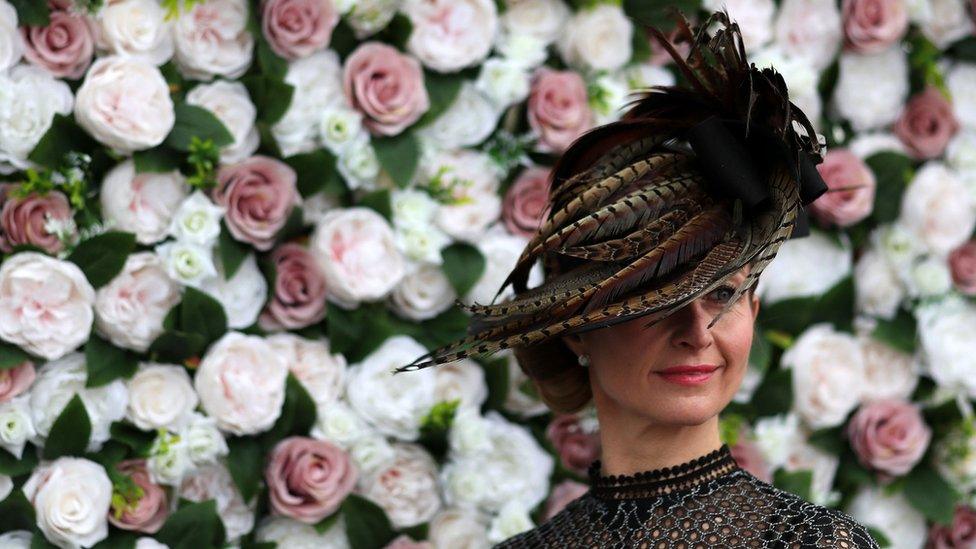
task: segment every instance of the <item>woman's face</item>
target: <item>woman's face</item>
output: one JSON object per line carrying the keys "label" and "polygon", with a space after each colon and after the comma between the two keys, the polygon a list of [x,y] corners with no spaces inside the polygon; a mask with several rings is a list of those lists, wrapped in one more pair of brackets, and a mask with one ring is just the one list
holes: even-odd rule
{"label": "woman's face", "polygon": [[[563,339],[576,354],[585,353],[590,357],[590,376],[596,407],[609,407],[643,417],[652,423],[694,425],[701,424],[722,411],[737,391],[747,367],[759,301],[753,293],[747,293],[709,330],[706,326],[731,297],[735,288],[749,274],[746,266],[724,284],[648,328],[643,327],[649,320],[642,317]],[[702,381],[687,379],[682,383],[676,377],[662,375],[661,371],[679,365],[710,365],[718,368]]]}

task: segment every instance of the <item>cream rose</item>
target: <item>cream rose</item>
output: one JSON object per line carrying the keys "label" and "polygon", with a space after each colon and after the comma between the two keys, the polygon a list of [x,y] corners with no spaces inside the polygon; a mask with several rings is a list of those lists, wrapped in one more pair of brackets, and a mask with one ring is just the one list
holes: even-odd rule
{"label": "cream rose", "polygon": [[183,176],[177,171],[161,173],[136,173],[134,162],[130,159],[124,161],[109,171],[103,179],[99,195],[103,216],[118,229],[134,233],[139,244],[153,244],[165,238],[173,216],[186,196],[189,188]]}
{"label": "cream rose", "polygon": [[438,465],[421,445],[401,442],[393,444],[394,456],[392,460],[362,480],[362,494],[383,508],[395,528],[406,528],[427,522],[441,509],[438,480]]}
{"label": "cream rose", "polygon": [[204,410],[217,420],[220,429],[238,435],[256,434],[265,431],[271,427],[280,415],[288,369],[286,361],[266,340],[259,337],[232,331],[227,333],[209,348],[196,372],[194,384]]}
{"label": "cream rose", "polygon": [[766,44],[773,37],[773,18],[776,6],[773,0],[704,0],[702,7],[709,11],[715,11],[721,9],[727,9],[731,19],[739,24],[742,34],[743,44],[747,53],[757,50]]}
{"label": "cream rose", "polygon": [[858,132],[883,127],[895,121],[899,115],[909,91],[908,64],[905,52],[897,44],[881,52],[873,54],[843,53],[839,60],[839,76],[833,98],[838,114],[849,120],[854,130]]}
{"label": "cream rose", "polygon": [[228,320],[228,327],[234,329],[241,329],[250,326],[256,321],[265,302],[267,291],[267,282],[259,268],[254,254],[248,254],[235,273],[230,279],[226,279],[221,261],[216,263],[217,275],[202,281],[200,288],[221,302]]}
{"label": "cream rose", "polygon": [[581,10],[575,14],[560,34],[557,44],[563,59],[570,65],[585,70],[600,70],[613,71],[619,69],[630,60],[632,53],[633,24],[618,5],[601,3],[591,8]]}
{"label": "cream rose", "polygon": [[333,210],[327,213],[312,234],[309,248],[319,261],[326,278],[330,299],[345,307],[351,308],[361,301],[377,300],[385,297],[404,276],[406,267],[405,261],[395,244],[393,231],[387,221],[373,210],[363,207],[356,207]]}
{"label": "cream rose", "polygon": [[203,246],[210,246],[216,242],[220,232],[220,222],[225,212],[224,208],[213,203],[201,190],[197,189],[188,197],[182,201],[173,216],[167,233],[179,240],[186,241]]}
{"label": "cream rose", "polygon": [[834,58],[841,44],[841,16],[836,2],[829,0],[782,0],[774,25],[776,42],[786,55],[802,58],[819,71],[825,69]]}
{"label": "cream rose", "polygon": [[254,526],[254,508],[256,501],[252,500],[250,504],[244,501],[230,473],[223,464],[212,464],[201,467],[183,479],[180,488],[180,495],[188,500],[198,502],[209,500],[215,500],[218,514],[225,528],[228,542],[235,543],[242,536],[251,532]]}
{"label": "cream rose", "polygon": [[155,251],[165,267],[168,275],[174,280],[184,285],[200,288],[208,280],[217,278],[218,273],[215,266],[211,249],[192,243],[169,240],[156,246]]}
{"label": "cream rose", "polygon": [[285,360],[291,373],[300,381],[313,399],[319,409],[324,409],[338,401],[344,389],[347,364],[343,354],[331,352],[328,341],[324,339],[315,340],[303,338],[291,333],[284,332],[268,336],[267,341]]}
{"label": "cream rose", "polygon": [[976,321],[976,307],[956,295],[938,302],[922,305],[916,311],[919,335],[924,354],[927,373],[941,386],[951,390],[960,390],[972,396],[976,395],[976,379],[970,374],[976,366],[976,342],[971,336],[972,327]]}
{"label": "cream rose", "polygon": [[179,285],[167,275],[160,258],[151,252],[139,252],[128,256],[121,272],[106,285],[97,290],[95,302],[95,328],[98,333],[120,347],[145,352],[156,337],[163,333],[163,320],[173,306],[180,301],[181,293]]}
{"label": "cream rose", "polygon": [[435,317],[450,308],[456,298],[456,293],[440,266],[428,264],[419,264],[412,268],[394,289],[390,296],[390,305],[396,313],[406,318],[417,321],[425,320]]}
{"label": "cream rose", "polygon": [[48,541],[63,547],[89,547],[108,537],[107,517],[112,497],[112,483],[102,465],[83,458],[63,457],[51,462],[42,463],[33,472],[23,487],[24,494],[34,507],[37,527]]}
{"label": "cream rose", "polygon": [[452,202],[441,204],[434,217],[435,223],[450,236],[458,240],[474,243],[480,239],[488,226],[499,218],[502,208],[502,201],[497,192],[500,184],[498,171],[488,156],[482,153],[465,149],[453,151],[439,151],[429,156],[422,164],[419,177],[424,182],[437,178],[450,189]]}
{"label": "cream rose", "polygon": [[249,10],[246,0],[209,0],[198,4],[191,11],[181,13],[174,26],[175,52],[175,62],[183,74],[194,79],[207,80],[217,75],[233,79],[241,77],[250,65],[254,46],[254,38],[247,29]]}
{"label": "cream rose", "polygon": [[488,390],[484,369],[476,362],[470,359],[464,359],[437,368],[437,374],[435,394],[435,399],[439,402],[449,402],[455,400],[459,400],[459,406],[465,406],[479,409],[488,397]]}
{"label": "cream rose", "polygon": [[199,402],[186,369],[181,366],[153,363],[142,363],[139,369],[127,383],[129,391],[129,405],[127,415],[128,419],[139,428],[145,430],[166,429],[177,432],[189,422],[192,412]]}
{"label": "cream rose", "polygon": [[941,256],[945,256],[953,249],[967,240],[976,225],[976,202],[956,174],[940,162],[928,162],[919,169],[903,194],[901,210],[901,220],[907,229],[931,251]]}
{"label": "cream rose", "polygon": [[97,15],[95,19],[96,36],[99,47],[115,54],[138,58],[154,65],[162,65],[174,55],[174,45],[171,21],[167,20],[165,11],[156,0],[124,0],[109,3]]}
{"label": "cream rose", "polygon": [[11,400],[0,402],[0,447],[21,460],[26,442],[37,436],[34,428],[29,401],[29,395],[23,395]]}
{"label": "cream rose", "polygon": [[0,265],[0,337],[23,348],[33,354],[52,360],[63,356],[89,339],[94,315],[95,292],[79,267],[73,263],[31,251],[13,254]]}
{"label": "cream rose", "polygon": [[854,280],[856,305],[859,312],[890,320],[896,315],[899,306],[906,294],[904,285],[896,272],[882,254],[873,248],[869,248],[858,260],[854,269]]}
{"label": "cream rose", "polygon": [[956,64],[946,73],[945,82],[952,99],[953,111],[961,124],[970,128],[976,128],[976,63],[969,63],[961,62]]}
{"label": "cream rose", "polygon": [[313,151],[316,147],[319,134],[319,124],[324,113],[330,108],[347,108],[342,91],[342,68],[337,53],[333,50],[323,50],[308,57],[290,61],[285,81],[295,87],[291,103],[283,117],[271,127],[271,132],[283,156],[287,157],[298,153]]}
{"label": "cream rose", "polygon": [[764,270],[756,291],[761,298],[770,302],[774,302],[793,297],[815,296],[823,293],[849,274],[852,268],[852,253],[847,244],[840,246],[824,232],[813,230],[810,235],[804,238],[788,240],[782,244],[774,261]]}
{"label": "cream rose", "polygon": [[186,103],[202,107],[212,112],[224,125],[234,138],[234,142],[220,150],[221,163],[229,164],[240,162],[252,154],[258,147],[260,139],[255,124],[257,111],[249,96],[247,90],[242,83],[219,80],[212,83],[198,85],[186,94]]}
{"label": "cream rose", "polygon": [[565,25],[570,17],[571,13],[567,5],[561,0],[507,0],[506,8],[500,19],[502,27],[506,33],[517,35],[528,35],[538,40],[545,46],[555,41],[565,31]]}
{"label": "cream rose", "polygon": [[437,547],[455,547],[461,549],[474,549],[488,546],[487,533],[487,525],[485,515],[476,511],[457,507],[450,507],[442,510],[429,522],[428,539]]}
{"label": "cream rose", "polygon": [[77,123],[100,142],[124,154],[154,147],[161,144],[174,126],[175,112],[168,85],[158,68],[148,63],[136,59],[117,56],[101,57],[92,65],[76,95],[74,112]]}
{"label": "cream rose", "polygon": [[16,9],[6,0],[0,0],[0,73],[17,64],[23,54],[23,45],[18,30],[18,19]]}
{"label": "cream rose", "polygon": [[893,547],[906,548],[924,547],[928,530],[925,517],[911,505],[901,491],[889,495],[884,488],[865,485],[859,489],[846,507],[846,512],[864,526],[878,529],[886,538],[895,542]]}
{"label": "cream rose", "polygon": [[[74,99],[70,89],[66,83],[53,77],[42,69],[27,65],[18,65],[5,72],[0,70],[0,173],[6,173],[27,168],[31,165],[27,158],[41,139],[50,128],[55,114],[67,115],[71,112]],[[0,35],[2,35],[2,23],[0,23]]]}
{"label": "cream rose", "polygon": [[[485,269],[481,277],[463,298],[464,302],[468,304],[476,303],[483,304],[490,303],[507,275],[515,265],[520,254],[528,242],[527,238],[509,234],[500,228],[494,229],[485,234],[477,246],[486,261]],[[541,266],[537,265],[531,269],[528,283],[530,287],[542,282],[542,275]],[[499,297],[499,303],[512,294],[511,288],[507,288]]]}
{"label": "cream rose", "polygon": [[455,72],[463,68],[480,63],[489,54],[498,24],[497,9],[494,0],[407,0],[401,8],[411,21],[412,29],[406,45],[407,49],[426,65],[439,72]]}
{"label": "cream rose", "polygon": [[483,142],[496,128],[501,110],[471,82],[464,82],[456,98],[449,108],[436,119],[419,130],[417,134],[428,140],[432,146],[444,149],[455,149],[477,145]]}

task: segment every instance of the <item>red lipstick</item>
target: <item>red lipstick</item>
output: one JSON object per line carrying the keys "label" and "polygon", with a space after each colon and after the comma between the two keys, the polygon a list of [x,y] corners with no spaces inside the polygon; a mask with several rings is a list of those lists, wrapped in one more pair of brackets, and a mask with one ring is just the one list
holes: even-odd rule
{"label": "red lipstick", "polygon": [[702,364],[698,365],[678,365],[654,372],[659,375],[667,381],[682,385],[700,385],[709,379],[720,366],[708,364]]}

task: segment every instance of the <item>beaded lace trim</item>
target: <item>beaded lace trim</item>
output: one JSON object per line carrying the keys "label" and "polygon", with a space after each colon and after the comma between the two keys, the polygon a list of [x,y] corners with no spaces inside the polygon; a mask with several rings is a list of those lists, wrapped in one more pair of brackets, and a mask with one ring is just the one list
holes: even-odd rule
{"label": "beaded lace trim", "polygon": [[739,468],[727,444],[723,444],[720,448],[698,458],[673,466],[644,471],[628,475],[601,475],[601,461],[598,459],[592,462],[588,470],[592,495],[606,499],[630,499],[664,495],[672,492],[688,490],[694,487],[727,474]]}

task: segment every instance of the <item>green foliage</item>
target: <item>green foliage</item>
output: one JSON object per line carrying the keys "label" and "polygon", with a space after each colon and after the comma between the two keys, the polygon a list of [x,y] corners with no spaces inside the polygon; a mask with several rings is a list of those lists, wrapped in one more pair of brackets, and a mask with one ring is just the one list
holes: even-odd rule
{"label": "green foliage", "polygon": [[458,296],[465,296],[481,277],[485,269],[486,261],[484,257],[476,247],[465,243],[455,243],[441,250],[444,272]]}
{"label": "green foliage", "polygon": [[112,280],[123,268],[128,257],[135,247],[135,237],[133,233],[117,231],[108,231],[82,241],[66,259],[79,267],[94,288],[100,288]]}
{"label": "green foliage", "polygon": [[104,385],[119,378],[131,378],[138,368],[138,356],[130,351],[114,346],[97,335],[93,333],[84,347],[86,366],[88,374],[86,387],[96,387]]}
{"label": "green foliage", "polygon": [[67,404],[53,424],[51,428],[44,447],[44,458],[49,460],[68,455],[80,456],[84,453],[88,445],[92,427],[88,413],[80,397],[76,393]]}
{"label": "green foliage", "polygon": [[25,361],[32,360],[32,357],[17,346],[0,340],[0,370],[12,369],[24,363]]}
{"label": "green foliage", "polygon": [[167,545],[172,549],[195,549],[203,547],[222,547],[226,539],[226,535],[223,524],[217,512],[215,500],[207,500],[203,502],[184,505],[171,514],[161,529],[154,537],[159,541]]}
{"label": "green foliage", "polygon": [[382,508],[365,498],[356,494],[350,494],[342,504],[341,509],[345,522],[348,536],[352,549],[371,549],[384,546],[396,536],[394,530]]}
{"label": "green foliage", "polygon": [[904,494],[909,503],[925,516],[928,520],[942,524],[950,524],[952,520],[955,504],[961,500],[961,494],[925,462],[923,462],[914,468],[904,479]]}
{"label": "green foliage", "polygon": [[420,146],[418,140],[412,132],[406,131],[398,135],[390,137],[374,138],[371,142],[381,167],[399,187],[404,188],[408,186],[414,175],[419,161],[420,153]]}
{"label": "green foliage", "polygon": [[165,142],[168,146],[179,151],[190,152],[194,138],[201,142],[210,140],[214,146],[221,147],[231,144],[234,140],[233,136],[219,119],[207,109],[185,103],[176,103],[175,108],[175,123]]}

